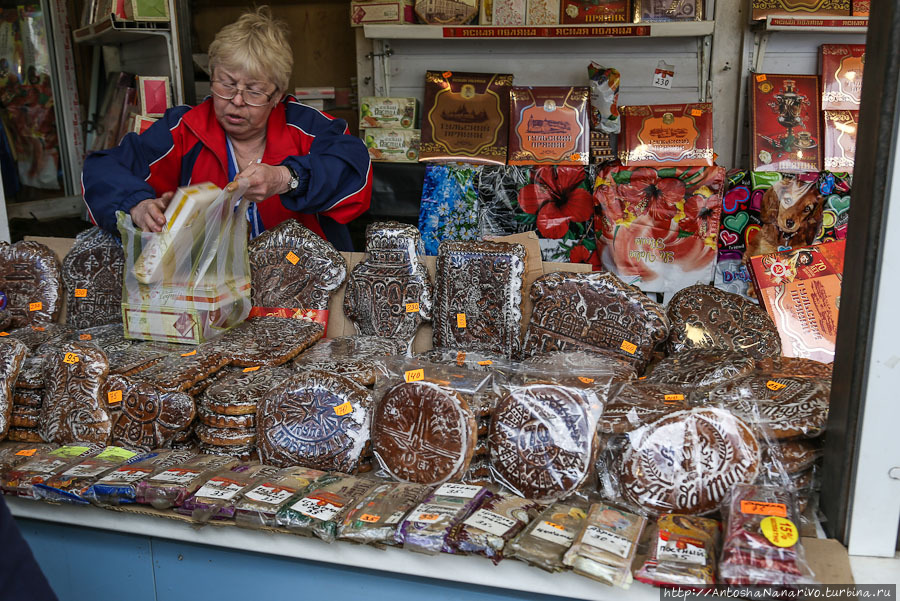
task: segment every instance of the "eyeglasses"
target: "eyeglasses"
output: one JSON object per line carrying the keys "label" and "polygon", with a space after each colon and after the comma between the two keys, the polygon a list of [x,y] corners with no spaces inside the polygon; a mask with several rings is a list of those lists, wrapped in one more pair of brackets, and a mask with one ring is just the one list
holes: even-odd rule
{"label": "eyeglasses", "polygon": [[260,91],[243,88],[217,80],[214,80],[211,85],[211,91],[217,96],[225,100],[231,100],[240,92],[245,104],[249,106],[258,107],[266,105],[272,98],[275,93],[265,93]]}

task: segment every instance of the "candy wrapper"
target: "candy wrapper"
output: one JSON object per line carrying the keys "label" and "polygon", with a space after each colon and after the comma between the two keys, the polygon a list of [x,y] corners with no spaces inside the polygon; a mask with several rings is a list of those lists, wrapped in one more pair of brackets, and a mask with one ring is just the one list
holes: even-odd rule
{"label": "candy wrapper", "polygon": [[231,457],[218,456],[202,454],[182,462],[139,482],[138,487],[138,496],[139,502],[147,503],[158,509],[167,509],[181,504],[188,497],[195,492],[218,471],[237,465],[238,461]]}
{"label": "candy wrapper", "polygon": [[799,519],[793,493],[780,487],[741,485],[734,488],[728,502],[725,534],[719,570],[720,578],[726,584],[741,586],[752,585],[765,585],[789,587],[806,584],[815,584],[814,574],[806,560],[803,546],[800,542],[798,529]]}
{"label": "candy wrapper", "polygon": [[244,493],[253,489],[260,480],[265,480],[273,476],[278,472],[278,468],[270,466],[244,464],[223,470],[211,478],[192,495],[185,500],[183,504],[175,509],[179,513],[191,516],[194,521],[202,524],[214,519],[218,520],[234,518],[236,505],[242,498]]}
{"label": "candy wrapper", "polygon": [[589,79],[591,108],[590,114],[591,120],[591,128],[596,131],[612,134],[618,134],[621,129],[620,117],[618,107],[618,96],[620,84],[620,73],[614,68],[606,68],[593,61],[588,67],[588,75]]}
{"label": "candy wrapper", "polygon": [[30,455],[29,459],[6,472],[0,485],[4,493],[16,495],[22,497],[33,497],[33,487],[78,464],[84,459],[92,456],[103,450],[103,446],[91,443],[86,443],[75,445],[63,446],[50,451],[44,451],[40,450]]}
{"label": "candy wrapper", "polygon": [[275,525],[275,517],[279,510],[288,503],[295,494],[302,494],[320,478],[326,474],[322,471],[301,467],[288,467],[281,470],[273,476],[260,482],[245,492],[236,504],[235,519],[236,525],[249,528],[271,527]]}
{"label": "candy wrapper", "polygon": [[407,515],[395,533],[395,541],[408,550],[433,555],[440,552],[455,553],[455,550],[448,541],[448,537],[453,528],[470,516],[484,500],[493,494],[487,489],[481,486],[452,483],[445,483],[425,498],[423,502]]}
{"label": "candy wrapper", "polygon": [[123,447],[109,446],[93,457],[88,458],[39,484],[35,484],[33,491],[35,498],[44,500],[78,504],[86,504],[90,503],[83,495],[94,481],[114,470],[122,464],[128,462],[142,459],[144,456]]}
{"label": "candy wrapper", "polygon": [[571,547],[566,553],[563,560],[564,564],[571,566],[575,572],[609,585],[628,588],[632,581],[631,567],[641,535],[646,524],[646,518],[616,508],[602,503],[591,505],[589,513]]}
{"label": "candy wrapper", "polygon": [[311,491],[297,494],[279,510],[276,516],[276,524],[299,534],[309,536],[314,535],[329,543],[335,540],[344,514],[378,483],[374,481],[336,473],[332,473],[317,480]]}
{"label": "candy wrapper", "polygon": [[720,543],[720,525],[716,520],[694,516],[674,514],[664,514],[657,521],[657,533],[651,545],[649,556],[640,569],[635,572],[634,578],[650,585],[698,591],[709,591],[715,583],[716,566]]}
{"label": "candy wrapper", "polygon": [[395,544],[394,536],[401,521],[431,490],[429,486],[407,483],[383,483],[374,487],[346,512],[339,529],[339,539],[366,544],[380,543],[387,544]]}
{"label": "candy wrapper", "polygon": [[478,198],[475,185],[481,167],[460,163],[452,164],[426,164],[421,201],[418,228],[421,232],[426,255],[436,255],[441,241],[448,240],[476,240],[479,234],[478,223]]}
{"label": "candy wrapper", "polygon": [[513,557],[550,572],[558,572],[567,569],[562,559],[572,545],[576,536],[581,530],[587,515],[587,505],[576,503],[556,503],[546,509],[506,546],[505,552],[508,557]]}
{"label": "candy wrapper", "polygon": [[498,564],[503,558],[504,549],[507,543],[538,515],[542,508],[541,504],[507,493],[498,493],[486,499],[473,514],[452,529],[448,539],[451,545],[460,552],[480,554],[490,558],[494,564]]}
{"label": "candy wrapper", "polygon": [[195,456],[196,452],[189,450],[180,451],[161,449],[144,454],[102,477],[84,491],[82,496],[93,504],[100,505],[112,505],[127,504],[143,501],[138,498],[138,486],[140,482],[175,465],[188,460]]}

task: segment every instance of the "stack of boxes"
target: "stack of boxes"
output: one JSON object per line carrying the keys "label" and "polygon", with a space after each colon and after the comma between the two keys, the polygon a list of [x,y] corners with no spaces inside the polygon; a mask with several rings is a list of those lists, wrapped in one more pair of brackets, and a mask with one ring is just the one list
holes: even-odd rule
{"label": "stack of boxes", "polygon": [[828,44],[821,47],[822,104],[825,142],[824,162],[826,170],[838,172],[852,172],[854,163],[866,45],[837,44]]}
{"label": "stack of boxes", "polygon": [[385,162],[417,162],[419,158],[420,138],[420,131],[417,127],[418,121],[418,100],[413,97],[362,97],[360,104],[360,136],[365,141],[371,160]]}

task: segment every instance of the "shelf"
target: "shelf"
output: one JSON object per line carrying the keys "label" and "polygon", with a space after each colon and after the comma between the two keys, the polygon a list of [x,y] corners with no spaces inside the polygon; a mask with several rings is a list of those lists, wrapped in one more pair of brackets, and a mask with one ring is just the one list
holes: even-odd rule
{"label": "shelf", "polygon": [[770,16],[754,27],[766,32],[781,31],[800,33],[865,34],[868,26],[868,17],[796,17]]}
{"label": "shelf", "polygon": [[97,45],[129,43],[154,36],[170,34],[170,25],[168,21],[151,22],[147,21],[121,21],[111,14],[105,20],[77,29],[73,33],[73,38],[76,43],[84,43]]}
{"label": "shelf", "polygon": [[681,37],[697,37],[711,35],[714,29],[715,21],[704,21],[649,23],[617,23],[593,25],[519,26],[513,27],[414,25],[364,25],[364,36],[370,39],[448,39],[454,40],[469,39],[539,39],[580,38]]}
{"label": "shelf", "polygon": [[249,551],[366,569],[494,587],[505,589],[596,601],[659,601],[659,591],[648,585],[635,582],[628,591],[610,587],[572,573],[551,574],[514,560],[506,560],[495,566],[487,558],[442,554],[433,557],[392,547],[384,550],[339,541],[330,545],[321,540],[293,535],[245,529],[230,525],[208,525],[201,528],[176,516],[167,518],[150,508],[135,510],[115,511],[88,506],[58,505],[13,497],[5,497],[13,516],[126,533],[215,546],[242,551]]}

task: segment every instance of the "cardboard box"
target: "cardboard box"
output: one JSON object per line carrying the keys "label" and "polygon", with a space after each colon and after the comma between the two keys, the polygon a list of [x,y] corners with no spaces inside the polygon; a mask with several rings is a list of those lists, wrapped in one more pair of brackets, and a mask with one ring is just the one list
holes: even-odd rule
{"label": "cardboard box", "polygon": [[418,100],[413,97],[373,97],[367,96],[360,99],[360,128],[389,128],[412,129],[417,126],[418,116]]}
{"label": "cardboard box", "polygon": [[169,85],[169,78],[164,76],[138,76],[136,82],[140,104],[140,113],[149,117],[158,118],[162,117],[167,109],[171,107],[171,97]]}
{"label": "cardboard box", "polygon": [[131,5],[132,11],[129,17],[136,21],[169,21],[168,0],[131,0]]}
{"label": "cardboard box", "polygon": [[293,95],[302,102],[311,99],[334,99],[336,94],[334,86],[313,86],[311,87],[296,87]]}
{"label": "cardboard box", "polygon": [[421,130],[414,129],[370,128],[362,130],[362,135],[372,161],[383,162],[417,162],[419,158],[420,140]]}
{"label": "cardboard box", "polygon": [[758,296],[775,323],[781,337],[783,355],[790,357],[804,357],[827,363],[833,362],[839,310],[845,240],[831,242],[774,253],[751,258],[751,269]]}
{"label": "cardboard box", "polygon": [[821,170],[823,140],[820,122],[820,105],[819,77],[811,75],[750,74],[750,107],[752,146],[751,166],[756,171],[805,172]]}
{"label": "cardboard box", "polygon": [[438,25],[463,25],[471,22],[479,15],[479,0],[415,0],[415,13],[423,23]]}
{"label": "cardboard box", "polygon": [[479,10],[479,18],[478,23],[481,25],[492,25],[493,0],[481,0]]}
{"label": "cardboard box", "polygon": [[633,20],[635,23],[644,22],[698,21],[703,19],[703,0],[633,0],[634,4]]}
{"label": "cardboard box", "polygon": [[859,110],[862,90],[866,46],[862,44],[827,44],[820,47],[820,71],[822,78],[822,110]]}
{"label": "cardboard box", "polygon": [[413,6],[413,0],[352,0],[350,8],[350,21],[352,27],[360,27],[366,24],[402,24],[407,23],[412,24],[416,22]]}
{"label": "cardboard box", "polygon": [[629,22],[631,18],[631,0],[562,0],[560,8],[559,19],[560,24],[590,24],[620,22]]}
{"label": "cardboard box", "polygon": [[751,19],[756,20],[762,20],[769,16],[791,16],[800,17],[823,16],[849,16],[851,9],[851,0],[751,0]]}
{"label": "cardboard box", "polygon": [[854,167],[859,115],[859,111],[824,111],[825,148],[824,153],[824,164],[827,171],[852,173]]}
{"label": "cardboard box", "polygon": [[420,155],[421,160],[452,161],[486,164],[506,164],[508,135],[509,93],[514,77],[509,74],[494,74],[426,71],[425,98],[422,116],[422,141]]}
{"label": "cardboard box", "polygon": [[852,16],[869,16],[870,10],[870,0],[853,0],[851,12]]}
{"label": "cardboard box", "polygon": [[559,23],[560,7],[560,0],[527,0],[526,13],[526,25],[555,25]]}
{"label": "cardboard box", "polygon": [[589,89],[585,87],[512,87],[510,94],[509,165],[549,164],[554,165],[587,165],[589,161]]}
{"label": "cardboard box", "polygon": [[619,107],[622,118],[622,131],[618,143],[618,155],[622,164],[629,167],[640,166],[666,167],[671,166],[712,166],[714,162],[711,102],[688,104],[652,105],[634,105]]}
{"label": "cardboard box", "polygon": [[493,0],[492,23],[495,26],[524,26],[526,23],[526,0]]}

